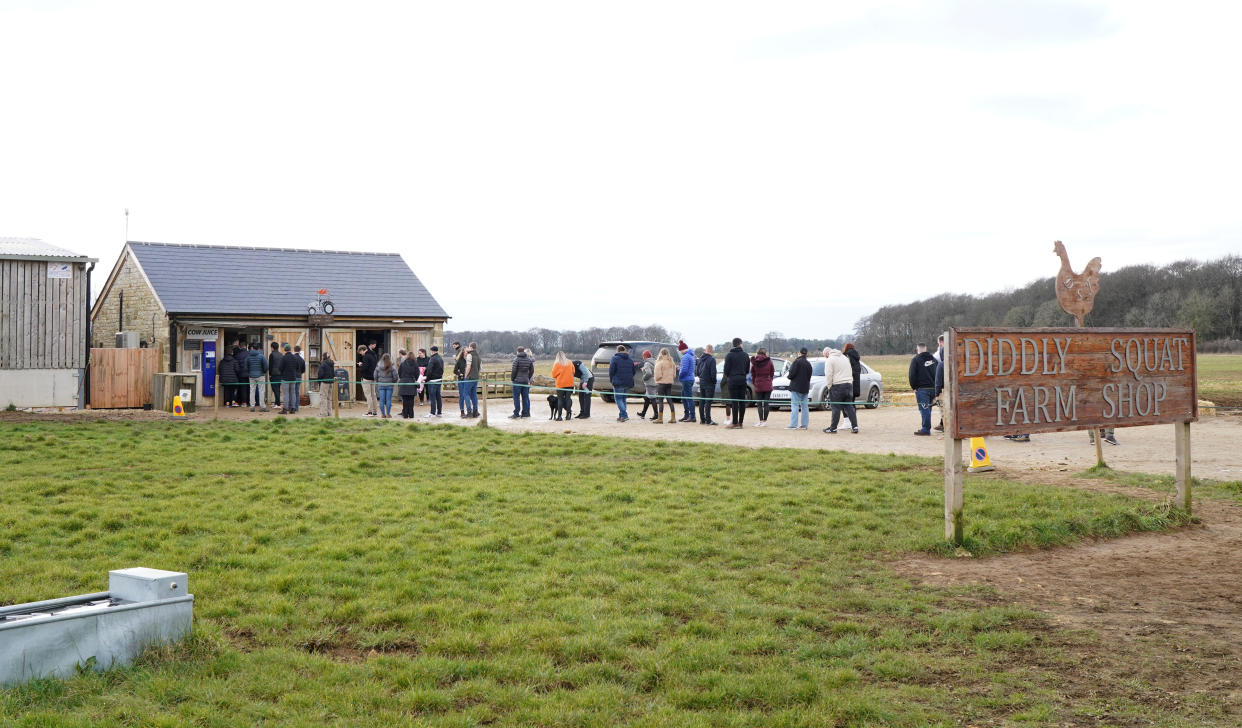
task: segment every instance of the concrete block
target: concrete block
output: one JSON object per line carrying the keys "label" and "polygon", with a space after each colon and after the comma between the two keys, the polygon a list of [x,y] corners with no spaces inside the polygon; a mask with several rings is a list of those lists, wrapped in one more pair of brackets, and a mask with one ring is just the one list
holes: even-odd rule
{"label": "concrete block", "polygon": [[156,601],[185,595],[188,591],[188,574],[141,567],[109,571],[109,593],[115,598],[127,601],[138,602]]}

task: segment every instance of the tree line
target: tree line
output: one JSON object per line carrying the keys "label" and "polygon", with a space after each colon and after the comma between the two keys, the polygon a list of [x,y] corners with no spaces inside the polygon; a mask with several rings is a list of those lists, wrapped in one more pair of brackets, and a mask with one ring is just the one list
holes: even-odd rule
{"label": "tree line", "polygon": [[[574,359],[586,359],[593,355],[601,342],[618,341],[647,341],[675,343],[681,339],[681,333],[656,324],[650,324],[562,331],[544,328],[533,328],[522,331],[479,330],[445,331],[443,346],[447,347],[452,341],[477,342],[484,356],[513,354],[517,346],[523,346],[537,358],[551,357],[561,350]],[[839,348],[853,337],[844,335],[833,338],[807,338],[787,337],[778,331],[767,332],[759,341],[744,341],[743,346],[748,352],[762,346],[775,355],[795,352],[804,346],[816,356],[826,346]],[[712,344],[718,354],[722,354],[732,347],[731,341]]]}
{"label": "tree line", "polygon": [[[1140,264],[1101,274],[1100,287],[1085,323],[1090,327],[1192,328],[1196,331],[1200,351],[1242,351],[1242,256],[1232,255],[1211,262],[1180,261],[1161,267]],[[854,334],[822,338],[787,337],[779,331],[769,331],[758,341],[744,341],[747,352],[764,345],[773,355],[793,353],[804,346],[814,354],[829,346],[836,348],[851,340],[866,354],[909,354],[919,340],[934,346],[936,337],[950,327],[981,326],[1026,327],[1073,326],[1073,318],[1062,311],[1055,295],[1054,277],[1046,277],[1017,289],[983,295],[945,294],[910,303],[885,306],[856,322]],[[444,343],[477,341],[483,354],[511,354],[520,344],[538,357],[549,357],[562,350],[573,358],[586,359],[596,351],[600,342],[626,340],[677,342],[682,334],[657,324],[560,331],[541,327],[520,331],[446,331]],[[729,341],[715,344],[718,354],[728,350]]]}
{"label": "tree line", "polygon": [[[1211,262],[1180,261],[1161,267],[1146,265],[1131,266],[1100,275],[1100,287],[1084,325],[1092,327],[1190,328],[1196,331],[1200,351],[1242,351],[1242,256],[1231,255]],[[1039,279],[1019,289],[978,296],[966,294],[945,294],[910,303],[886,306],[856,322],[855,343],[864,353],[883,354],[912,352],[914,344],[922,340],[933,347],[937,336],[952,326],[984,326],[1025,327],[1074,326],[1073,318],[1061,310],[1055,294],[1053,277]]]}
{"label": "tree line", "polygon": [[580,330],[556,330],[544,328],[533,328],[521,331],[482,330],[478,331],[445,331],[445,343],[476,341],[485,357],[491,354],[512,354],[518,346],[523,346],[537,358],[554,356],[558,351],[563,351],[572,358],[585,359],[594,354],[600,342],[631,340],[677,342],[681,334],[656,324],[646,325],[617,326],[604,328],[596,327]]}

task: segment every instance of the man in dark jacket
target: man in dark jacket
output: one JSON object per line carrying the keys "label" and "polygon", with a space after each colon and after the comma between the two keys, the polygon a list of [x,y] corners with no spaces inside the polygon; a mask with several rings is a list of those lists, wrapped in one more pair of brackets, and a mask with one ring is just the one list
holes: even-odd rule
{"label": "man in dark jacket", "polygon": [[428,401],[430,409],[427,418],[438,418],[442,416],[442,405],[441,388],[444,371],[444,363],[437,346],[431,346],[430,354],[424,375]]}
{"label": "man in dark jacket", "polygon": [[282,406],[282,400],[281,396],[282,386],[281,366],[282,358],[278,342],[274,341],[271,343],[270,352],[268,358],[268,374],[273,394],[273,403],[277,406]]}
{"label": "man in dark jacket", "polygon": [[[798,356],[790,366],[787,375],[789,382],[788,386],[791,397],[791,414],[790,425],[784,429],[808,429],[809,423],[809,405],[808,398],[813,368],[807,358],[808,351],[807,347],[802,347]],[[801,420],[799,425],[799,412],[801,412]]]}
{"label": "man in dark jacket", "polygon": [[233,361],[237,379],[236,390],[237,390],[236,399],[239,406],[247,406],[251,401],[251,394],[249,390],[249,383],[247,362],[248,350],[245,346],[238,346],[233,349]]}
{"label": "man in dark jacket", "polygon": [[325,349],[315,377],[318,381],[318,386],[320,405],[319,417],[331,417],[333,413],[333,403],[336,397],[335,365],[329,353]]}
{"label": "man in dark jacket", "polygon": [[626,405],[626,396],[633,386],[635,370],[634,362],[630,358],[624,345],[617,345],[616,353],[609,363],[609,380],[612,385],[614,398],[618,409],[617,422],[628,422],[628,415]]}
{"label": "man in dark jacket", "polygon": [[294,414],[298,411],[300,404],[299,390],[302,376],[305,371],[305,364],[301,357],[294,353],[290,344],[285,343],[283,348],[285,352],[281,360],[282,384],[283,389],[282,393],[284,405],[280,413],[289,414]]}
{"label": "man in dark jacket", "polygon": [[232,350],[226,347],[224,355],[217,364],[217,375],[224,401],[224,406],[229,407],[236,406],[237,392],[237,370]]}
{"label": "man in dark jacket", "polygon": [[511,379],[513,391],[514,410],[509,419],[525,418],[530,416],[530,384],[534,374],[534,359],[528,355],[524,347],[518,346],[516,350],[516,355],[511,368]]}
{"label": "man in dark jacket", "polygon": [[728,395],[731,402],[732,422],[726,429],[737,429],[742,427],[748,398],[746,380],[750,367],[750,359],[741,346],[743,340],[735,337],[732,341],[733,347],[725,356],[723,372],[728,390]]}
{"label": "man in dark jacket", "polygon": [[268,369],[267,360],[262,353],[258,342],[252,342],[246,360],[247,374],[252,404],[249,411],[255,411],[256,404],[263,413],[269,411],[264,400],[267,385],[265,377]]}
{"label": "man in dark jacket", "polygon": [[706,425],[718,425],[711,419],[711,407],[715,395],[717,382],[717,366],[712,345],[707,345],[702,349],[697,361],[695,373],[697,374],[699,382],[699,395],[696,399],[699,409],[699,423]]}
{"label": "man in dark jacket", "polygon": [[908,375],[908,382],[911,389],[915,391],[920,413],[921,421],[921,428],[913,433],[917,436],[929,436],[931,432],[931,410],[935,397],[935,379],[937,360],[928,352],[926,343],[917,343],[916,348],[916,355],[911,359]]}
{"label": "man in dark jacket", "polygon": [[590,416],[594,374],[584,364],[581,360],[575,360],[572,362],[575,369],[575,376],[580,380],[579,391],[579,414],[573,417],[577,419],[588,419]]}

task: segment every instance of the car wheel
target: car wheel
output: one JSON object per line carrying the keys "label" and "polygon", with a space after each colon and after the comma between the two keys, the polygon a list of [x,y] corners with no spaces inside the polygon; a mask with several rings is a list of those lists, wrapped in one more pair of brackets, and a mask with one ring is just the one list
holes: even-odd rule
{"label": "car wheel", "polygon": [[878,407],[881,395],[880,389],[876,386],[872,386],[868,393],[865,407],[868,409],[875,409]]}
{"label": "car wheel", "polygon": [[824,411],[830,410],[830,387],[825,386],[820,399],[819,408]]}
{"label": "car wheel", "polygon": [[615,399],[612,394],[606,393],[601,394],[601,400],[606,403],[614,403]]}

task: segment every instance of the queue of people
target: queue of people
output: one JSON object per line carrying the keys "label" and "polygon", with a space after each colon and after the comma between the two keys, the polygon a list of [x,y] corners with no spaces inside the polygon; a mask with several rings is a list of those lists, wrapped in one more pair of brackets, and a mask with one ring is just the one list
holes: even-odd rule
{"label": "queue of people", "polygon": [[266,356],[262,353],[258,341],[247,345],[238,338],[224,348],[223,354],[216,363],[216,375],[224,407],[249,407],[250,411],[270,412],[267,400],[269,384],[271,389],[271,402],[280,408],[279,414],[295,413],[299,408],[302,376],[307,369],[300,347],[284,343],[282,352],[280,342],[271,341],[271,352]]}
{"label": "queue of people", "polygon": [[[758,428],[768,426],[776,368],[764,347],[748,355],[737,337],[725,357],[719,382],[714,348],[709,344],[695,351],[679,340],[676,355],[668,348],[631,353],[625,345],[618,346],[609,366],[609,381],[618,410],[617,422],[628,422],[630,393],[637,383],[641,388],[642,407],[637,416],[657,424],[691,422],[714,427],[713,405],[724,404],[725,429],[740,429],[745,425],[746,410],[754,405]],[[393,355],[378,350],[376,341],[358,347],[356,365],[367,407],[365,416],[392,419],[394,399],[400,399],[399,417],[413,419],[416,404],[427,403],[427,419],[443,417],[442,389],[445,365],[437,346]],[[270,354],[265,358],[256,345],[233,347],[220,362],[219,374],[228,407],[251,401],[251,409],[269,410],[264,404],[266,385],[270,381],[272,400],[284,415],[298,412],[305,364],[299,347],[272,341]],[[554,385],[548,398],[553,419],[590,419],[595,376],[585,361],[570,360],[563,351],[557,353],[551,372]],[[852,433],[859,432],[855,400],[859,391],[859,355],[853,344],[846,344],[841,351],[824,349],[832,414],[831,425],[823,432],[835,435],[842,415],[849,420]],[[460,418],[479,418],[478,383],[482,365],[477,343],[451,342]],[[809,428],[809,396],[812,367],[804,347],[787,370],[791,410],[788,430]],[[535,388],[535,359],[525,347],[517,347],[509,371],[513,398],[512,420],[531,417],[530,389]],[[326,351],[318,368],[315,387],[322,393],[319,416],[331,416],[331,387],[337,386],[335,365]],[[573,415],[573,394],[578,393],[578,415]]]}

